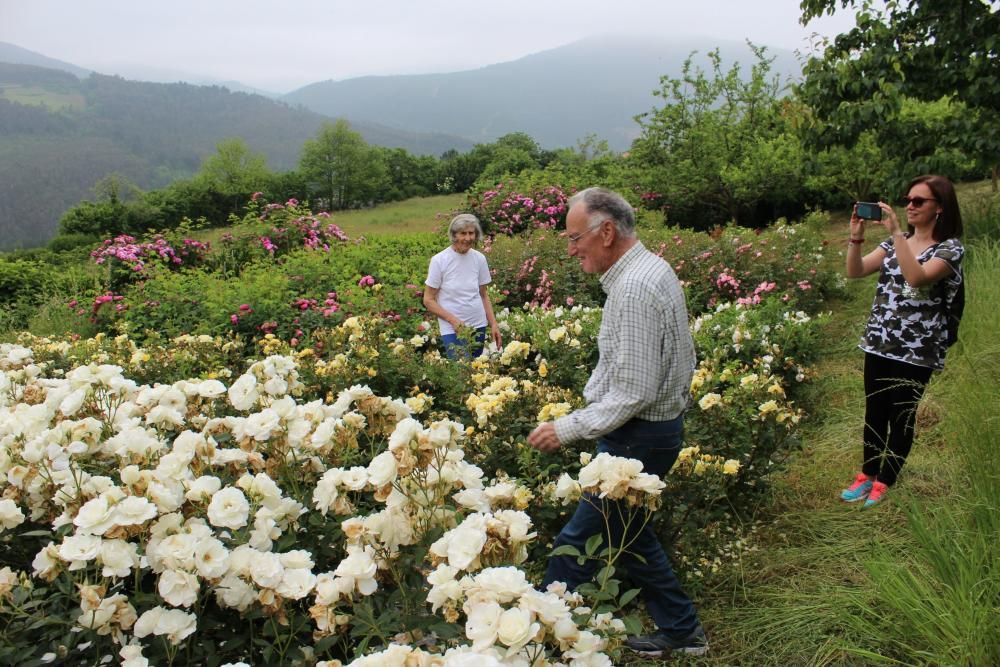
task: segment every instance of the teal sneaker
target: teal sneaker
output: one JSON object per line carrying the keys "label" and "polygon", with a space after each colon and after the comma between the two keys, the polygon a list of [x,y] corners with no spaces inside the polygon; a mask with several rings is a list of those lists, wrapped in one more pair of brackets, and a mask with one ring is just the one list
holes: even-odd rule
{"label": "teal sneaker", "polygon": [[888,489],[887,485],[881,482],[875,481],[866,499],[863,507],[868,508],[882,502],[885,493]]}
{"label": "teal sneaker", "polygon": [[859,473],[856,477],[854,483],[849,487],[841,492],[841,500],[848,502],[856,502],[867,498],[873,486],[873,480],[863,473]]}

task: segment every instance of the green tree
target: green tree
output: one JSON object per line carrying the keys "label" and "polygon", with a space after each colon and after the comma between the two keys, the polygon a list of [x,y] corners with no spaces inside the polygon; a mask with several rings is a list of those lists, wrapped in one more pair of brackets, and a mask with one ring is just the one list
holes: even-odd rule
{"label": "green tree", "polygon": [[[801,0],[802,22],[849,7],[857,9],[855,28],[836,37],[819,58],[809,59],[804,69],[805,78],[798,93],[814,109],[817,121],[809,133],[809,142],[818,147],[852,143],[867,130],[890,127],[907,97],[932,103],[946,96],[960,104],[944,132],[933,137],[935,145],[962,151],[992,175],[995,190],[1000,176],[1000,5],[996,0],[888,0],[880,10],[868,0]],[[899,148],[913,152],[910,144]]]}
{"label": "green tree", "polygon": [[419,196],[427,196],[435,193],[437,182],[438,160],[431,156],[416,156],[401,148],[374,147],[386,168],[387,176],[387,189],[380,194],[380,201],[394,201]]}
{"label": "green tree", "polygon": [[750,226],[763,223],[801,199],[804,180],[802,149],[785,116],[795,113],[793,105],[779,100],[780,81],[769,76],[771,63],[763,48],[752,47],[756,58],[748,80],[742,79],[738,63],[724,72],[718,49],[709,53],[711,78],[688,58],[683,67],[681,79],[662,78],[657,95],[665,100],[664,106],[637,117],[643,134],[634,142],[628,160],[636,180],[646,191],[644,196],[667,205],[671,222],[694,228],[706,228],[731,221]]}
{"label": "green tree", "polygon": [[266,165],[266,156],[252,151],[242,138],[228,138],[216,144],[217,153],[206,157],[196,177],[213,189],[229,198],[232,203],[231,213],[237,213],[241,203],[247,199],[252,193],[262,189],[271,177]]}
{"label": "green tree", "polygon": [[347,121],[341,119],[334,123],[325,123],[320,129],[316,138],[305,142],[300,161],[300,170],[312,192],[320,198],[317,204],[332,210],[369,205],[379,200],[379,193],[385,189],[388,177],[388,169],[380,154],[369,146],[358,132],[351,130]]}

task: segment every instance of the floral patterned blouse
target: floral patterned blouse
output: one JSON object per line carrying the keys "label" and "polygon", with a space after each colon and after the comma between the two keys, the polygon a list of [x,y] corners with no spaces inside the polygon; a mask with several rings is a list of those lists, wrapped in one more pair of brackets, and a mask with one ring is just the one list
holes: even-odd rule
{"label": "floral patterned blouse", "polygon": [[954,272],[933,284],[918,288],[910,287],[904,280],[891,239],[879,244],[886,254],[879,275],[871,314],[859,346],[863,351],[916,365],[940,369],[944,367],[944,359],[947,348],[947,313],[963,279],[961,266],[965,247],[956,239],[949,239],[930,246],[916,258],[922,264],[936,257],[945,260]]}

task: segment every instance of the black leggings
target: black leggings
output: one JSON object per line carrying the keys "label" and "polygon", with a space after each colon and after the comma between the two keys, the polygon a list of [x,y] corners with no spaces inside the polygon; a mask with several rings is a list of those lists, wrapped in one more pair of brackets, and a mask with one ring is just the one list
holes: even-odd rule
{"label": "black leggings", "polygon": [[917,406],[931,376],[933,369],[891,359],[869,353],[865,353],[864,380],[866,399],[862,472],[889,486],[893,485],[912,447]]}

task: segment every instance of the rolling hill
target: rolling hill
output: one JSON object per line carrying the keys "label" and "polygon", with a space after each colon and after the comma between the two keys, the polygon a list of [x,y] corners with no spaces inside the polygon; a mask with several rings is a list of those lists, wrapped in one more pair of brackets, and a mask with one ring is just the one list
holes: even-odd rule
{"label": "rolling hill", "polygon": [[[281,172],[296,167],[303,142],[315,136],[321,125],[332,118],[257,95],[230,91],[223,87],[138,82],[94,73],[81,80],[74,73],[31,65],[0,63],[0,250],[37,245],[54,236],[61,213],[82,199],[91,197],[93,185],[110,173],[117,172],[144,189],[163,187],[176,179],[192,175],[222,139],[241,136],[253,150],[267,155],[270,169]],[[468,150],[473,143],[457,137],[382,127],[377,124],[351,123],[370,144],[404,148],[412,153],[437,155],[449,149]]]}
{"label": "rolling hill", "polygon": [[[695,50],[694,62],[706,66],[706,52],[718,46],[726,69],[734,62],[746,63],[742,70],[748,73],[753,53],[746,43],[693,38],[669,40],[620,36],[594,37],[512,61],[473,70],[443,74],[368,77],[315,83],[283,96],[284,100],[324,114],[354,118],[417,131],[450,133],[478,142],[487,142],[514,131],[526,132],[547,148],[570,146],[591,133],[607,140],[613,149],[626,150],[640,131],[633,117],[663,103],[652,95],[662,76],[679,77],[684,60]],[[801,69],[791,50],[767,50],[775,60],[771,71],[785,79],[799,76]]]}

